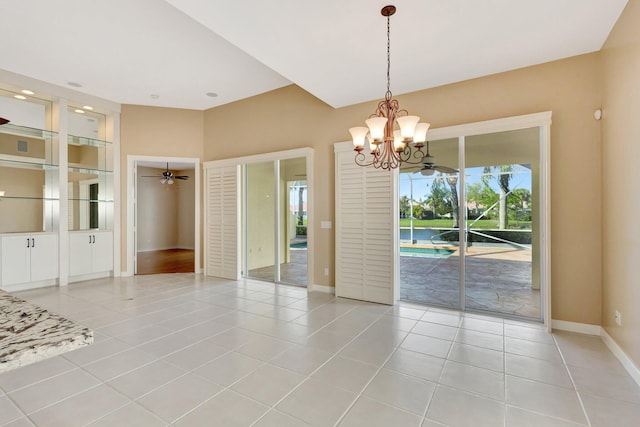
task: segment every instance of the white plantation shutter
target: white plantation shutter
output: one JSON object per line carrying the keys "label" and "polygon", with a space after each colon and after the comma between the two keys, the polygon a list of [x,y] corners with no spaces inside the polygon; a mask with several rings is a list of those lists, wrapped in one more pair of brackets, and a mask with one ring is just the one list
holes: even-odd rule
{"label": "white plantation shutter", "polygon": [[240,166],[206,168],[206,187],[205,191],[206,197],[206,275],[236,280],[240,278],[240,257],[239,253],[240,223]]}
{"label": "white plantation shutter", "polygon": [[396,213],[397,209],[396,171],[390,172],[368,167],[362,167],[355,164],[352,147],[337,143],[335,147],[336,165],[336,204],[335,208],[336,228],[336,296],[387,304],[394,304],[395,300],[394,291],[397,274],[396,251],[398,246]]}

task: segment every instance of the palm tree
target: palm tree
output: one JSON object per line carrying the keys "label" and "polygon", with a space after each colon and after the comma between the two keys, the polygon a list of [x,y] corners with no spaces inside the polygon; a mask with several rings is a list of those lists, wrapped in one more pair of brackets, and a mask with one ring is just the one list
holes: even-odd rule
{"label": "palm tree", "polygon": [[[510,182],[512,177],[513,165],[503,165],[496,167],[488,166],[484,167],[483,173],[486,174],[493,174],[496,169],[498,173],[497,181],[500,190],[499,207],[499,229],[506,229],[508,225],[508,199],[510,192]],[[490,178],[485,174],[482,179],[487,186]]]}
{"label": "palm tree", "polygon": [[304,224],[303,217],[304,219],[304,209],[303,204],[304,200],[303,198],[304,188],[301,183],[299,187],[298,216],[298,221],[297,225],[299,226],[303,226]]}
{"label": "palm tree", "polygon": [[450,202],[452,210],[452,217],[454,222],[453,224],[453,228],[459,228],[459,202],[457,189],[458,177],[457,175],[447,175],[446,180],[450,188],[451,195]]}

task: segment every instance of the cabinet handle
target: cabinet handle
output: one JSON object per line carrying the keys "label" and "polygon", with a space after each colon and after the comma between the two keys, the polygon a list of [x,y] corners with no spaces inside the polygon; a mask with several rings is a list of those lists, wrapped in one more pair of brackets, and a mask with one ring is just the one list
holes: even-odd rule
{"label": "cabinet handle", "polygon": [[27,248],[28,248],[32,247],[30,245],[30,240],[31,239],[27,238]]}
{"label": "cabinet handle", "polygon": [[92,237],[93,236],[89,235],[89,244],[93,243],[92,242]]}
{"label": "cabinet handle", "polygon": [[35,238],[32,238],[31,240],[32,242],[31,247],[34,248],[35,246]]}
{"label": "cabinet handle", "polygon": [[95,245],[95,235],[93,235],[93,242]]}

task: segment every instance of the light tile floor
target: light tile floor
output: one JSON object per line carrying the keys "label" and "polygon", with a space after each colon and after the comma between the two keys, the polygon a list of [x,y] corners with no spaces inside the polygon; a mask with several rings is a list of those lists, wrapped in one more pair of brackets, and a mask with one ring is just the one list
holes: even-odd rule
{"label": "light tile floor", "polygon": [[640,389],[599,338],[567,333],[547,334],[540,325],[413,305],[385,306],[335,298],[330,295],[254,281],[231,282],[189,274],[177,274],[88,281],[63,288],[51,288],[20,292],[19,296],[95,329],[96,343],[91,346],[0,375],[0,425],[16,426],[304,426],[308,425],[329,426],[636,426],[640,425]]}

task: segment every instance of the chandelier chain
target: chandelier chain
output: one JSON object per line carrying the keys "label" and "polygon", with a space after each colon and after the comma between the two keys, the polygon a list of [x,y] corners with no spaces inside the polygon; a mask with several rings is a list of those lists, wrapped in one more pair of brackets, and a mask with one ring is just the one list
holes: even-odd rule
{"label": "chandelier chain", "polygon": [[391,64],[390,59],[390,15],[388,15],[387,18],[387,91],[385,95],[385,99],[387,100],[391,100],[392,96],[392,94],[390,88],[390,68]]}

